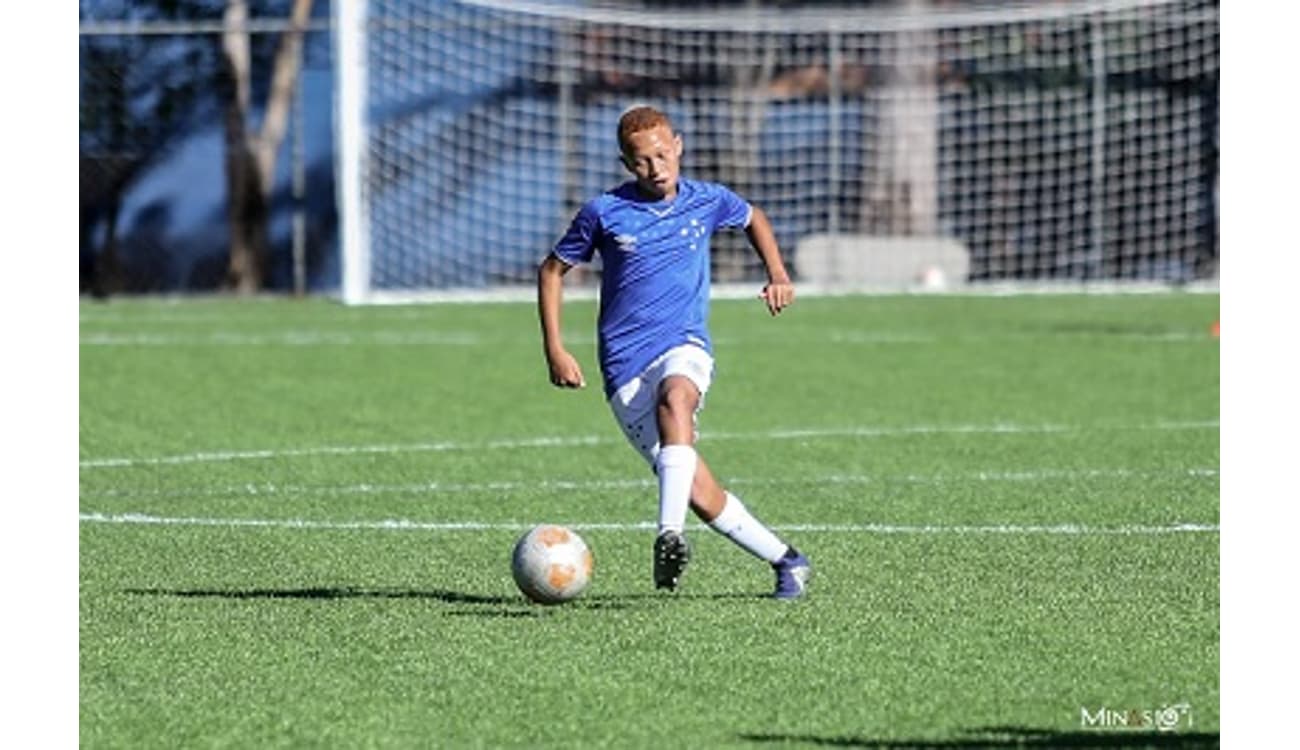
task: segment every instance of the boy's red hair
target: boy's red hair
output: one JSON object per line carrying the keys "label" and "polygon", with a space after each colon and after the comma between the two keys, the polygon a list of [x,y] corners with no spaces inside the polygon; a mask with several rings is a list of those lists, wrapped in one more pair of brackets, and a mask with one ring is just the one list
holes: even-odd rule
{"label": "boy's red hair", "polygon": [[672,132],[673,126],[667,115],[661,111],[651,106],[637,106],[629,109],[623,113],[619,120],[618,127],[618,142],[621,150],[626,151],[627,139],[633,134],[661,126],[666,126]]}

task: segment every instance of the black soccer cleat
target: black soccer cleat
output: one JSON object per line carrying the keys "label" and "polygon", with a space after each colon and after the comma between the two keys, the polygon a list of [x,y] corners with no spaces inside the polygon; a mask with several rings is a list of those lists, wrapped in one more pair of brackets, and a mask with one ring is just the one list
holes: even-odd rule
{"label": "black soccer cleat", "polygon": [[654,544],[654,561],[653,574],[656,588],[661,589],[676,590],[684,570],[689,562],[690,548],[685,536],[680,532],[669,529],[660,533]]}

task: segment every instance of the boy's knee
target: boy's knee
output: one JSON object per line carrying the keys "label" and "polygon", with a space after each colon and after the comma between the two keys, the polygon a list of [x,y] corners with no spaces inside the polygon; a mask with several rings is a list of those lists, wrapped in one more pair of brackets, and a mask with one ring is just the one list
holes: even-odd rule
{"label": "boy's knee", "polygon": [[693,383],[684,378],[673,378],[665,383],[659,394],[658,405],[660,410],[665,410],[674,414],[694,414],[699,398],[698,392]]}

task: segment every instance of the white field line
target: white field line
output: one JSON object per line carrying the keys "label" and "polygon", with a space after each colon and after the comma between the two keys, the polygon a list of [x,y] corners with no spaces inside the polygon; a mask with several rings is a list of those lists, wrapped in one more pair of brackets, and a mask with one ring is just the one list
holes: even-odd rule
{"label": "white field line", "polygon": [[[92,513],[80,513],[80,523],[131,525],[194,526],[232,528],[246,527],[288,529],[414,531],[504,531],[519,532],[534,526],[529,522],[489,522],[473,521],[443,522],[396,519],[341,521],[301,519],[260,519],[238,518],[170,517],[131,513],[121,514]],[[983,525],[911,525],[872,523],[851,524],[801,524],[773,525],[774,530],[784,532],[882,534],[1023,535],[1058,535],[1081,536],[1118,535],[1157,535],[1187,533],[1220,533],[1218,524],[1179,523],[1163,525],[1092,526],[1080,524],[1029,525],[1007,524]],[[590,523],[573,522],[565,524],[579,531],[644,531],[656,528],[654,523]],[[697,529],[705,528],[695,523]]]}
{"label": "white field line", "polygon": [[[390,454],[418,452],[440,452],[563,448],[622,443],[624,439],[612,435],[598,436],[515,438],[477,442],[442,441],[393,444],[205,452],[149,457],[116,457],[83,459],[78,463],[81,470],[94,469],[238,461],[335,455]],[[940,425],[887,428],[858,427],[814,429],[789,429],[738,433],[706,432],[701,436],[708,440],[801,440],[844,437],[869,438],[911,435],[960,434],[1058,434],[1094,431],[1175,431],[1219,429],[1218,420],[1191,422],[1161,423],[1142,425],[1085,427],[1057,425],[1023,425],[1000,423],[988,425]]]}
{"label": "white field line", "polygon": [[[111,331],[81,332],[80,341],[81,346],[108,347],[277,346],[340,346],[363,345],[413,346],[476,346],[494,342],[524,342],[524,337],[500,336],[485,336],[473,331],[446,331],[370,330],[354,332],[323,329],[293,329],[274,332],[252,333],[225,330],[187,333],[128,331]],[[1203,331],[1164,331],[1096,334],[1082,333],[1042,333],[967,335],[946,339],[932,335],[903,332],[821,329],[813,331],[790,331],[792,342],[824,342],[842,345],[897,345],[932,344],[947,340],[962,342],[986,342],[1084,337],[1102,335],[1107,338],[1154,342],[1205,342],[1213,340]],[[714,339],[716,345],[731,345],[759,342],[755,337],[723,335]],[[590,338],[590,332],[574,332],[565,333],[567,341],[584,341]],[[765,338],[762,343],[773,344]]]}
{"label": "white field line", "polygon": [[184,335],[148,333],[83,333],[80,339],[81,345],[106,347],[127,346],[344,346],[365,344],[421,346],[434,345],[478,346],[484,341],[478,334],[463,332],[368,331],[361,333],[319,330],[291,330],[273,333],[255,334],[219,331]]}
{"label": "white field line", "polygon": [[[392,484],[362,483],[347,485],[294,485],[267,483],[250,483],[220,487],[157,489],[114,489],[80,492],[81,498],[220,498],[266,496],[319,496],[487,493],[507,494],[523,491],[594,491],[648,489],[656,486],[656,480],[648,477],[637,479],[550,480],[469,482],[431,482]],[[1191,468],[1166,470],[1125,469],[1040,470],[1032,471],[983,471],[930,475],[881,475],[841,474],[789,477],[723,478],[726,486],[840,485],[904,483],[915,484],[934,484],[984,482],[1029,482],[1086,479],[1108,479],[1169,477],[1174,478],[1219,478],[1218,468]]]}
{"label": "white field line", "polygon": [[[269,333],[248,333],[229,331],[198,332],[187,334],[149,332],[82,332],[80,345],[100,347],[239,346],[326,346],[373,345],[409,346],[454,345],[475,346],[495,342],[524,342],[524,337],[498,336],[486,337],[470,331],[428,331],[378,330],[359,332],[320,330],[289,330]],[[811,331],[806,334],[796,334],[799,342],[820,341],[841,344],[934,344],[940,340],[934,336],[900,333],[850,331]],[[757,341],[754,337],[724,337],[714,338],[715,344],[728,345]],[[591,337],[589,333],[565,332],[566,340],[581,342]]]}
{"label": "white field line", "polygon": [[[254,308],[242,302],[241,314],[234,314],[228,309],[220,308],[214,309],[191,306],[193,296],[188,295],[183,299],[161,301],[154,305],[140,304],[127,311],[112,306],[102,307],[81,307],[78,318],[81,325],[117,325],[127,327],[145,325],[183,326],[188,325],[231,324],[245,319],[256,325],[265,321]],[[339,324],[372,324],[378,321],[412,320],[435,325],[439,319],[439,310],[428,306],[352,308],[339,306],[329,310],[330,319]],[[303,313],[312,319],[316,320],[316,313]],[[242,313],[249,313],[246,319]]]}

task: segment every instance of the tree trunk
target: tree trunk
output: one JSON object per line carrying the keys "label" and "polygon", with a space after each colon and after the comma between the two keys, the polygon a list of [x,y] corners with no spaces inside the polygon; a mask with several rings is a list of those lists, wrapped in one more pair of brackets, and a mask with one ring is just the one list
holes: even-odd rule
{"label": "tree trunk", "polygon": [[222,43],[228,81],[227,99],[225,108],[227,205],[230,239],[227,286],[240,293],[252,293],[261,289],[266,278],[269,253],[268,226],[277,152],[284,138],[301,64],[302,35],[311,12],[312,0],[294,0],[290,19],[292,28],[282,34],[273,65],[272,81],[260,131],[250,130],[251,64],[247,0],[227,0]]}

